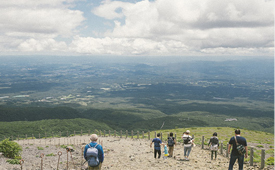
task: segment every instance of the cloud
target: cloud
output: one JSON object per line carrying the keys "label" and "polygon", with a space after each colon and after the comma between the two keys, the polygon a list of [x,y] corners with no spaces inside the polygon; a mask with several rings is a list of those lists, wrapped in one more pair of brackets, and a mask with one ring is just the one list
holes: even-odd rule
{"label": "cloud", "polygon": [[[13,0],[9,1],[0,1],[0,35],[5,39],[16,39],[15,49],[10,49],[11,50],[20,50],[24,51],[35,50],[41,51],[46,50],[55,50],[56,41],[52,39],[60,36],[64,37],[68,37],[73,35],[77,28],[85,18],[81,15],[84,13],[78,10],[73,10],[67,9],[68,5],[62,4],[66,2],[68,3],[72,1],[58,0],[43,0],[39,1],[29,0]],[[5,46],[7,52],[10,46],[5,45],[4,42],[0,42],[0,46]],[[52,42],[53,44],[47,46],[45,42]],[[64,44],[64,42],[61,42],[57,44]],[[32,43],[37,43],[36,45]],[[42,48],[48,46],[44,49]]]}
{"label": "cloud", "polygon": [[[175,55],[179,56],[198,55],[256,55],[273,56],[274,52],[274,0],[234,0],[230,1],[210,0],[194,0],[190,1],[172,0],[157,0],[153,1],[145,0],[132,2],[105,0],[98,4],[90,4],[80,8],[77,0],[12,0],[0,2],[0,43],[0,51],[32,51],[63,52],[67,51],[72,54],[105,55],[164,55],[168,56]],[[93,9],[87,10],[88,7],[93,7]],[[91,34],[96,35],[96,37],[91,36]]]}
{"label": "cloud", "polygon": [[[253,55],[258,50],[266,55],[273,55],[274,37],[274,22],[273,1],[255,0],[245,0],[241,1],[235,0],[229,1],[209,0],[205,1],[195,0],[190,1],[168,0],[162,0],[150,1],[146,0],[135,3],[112,1],[106,0],[99,6],[92,10],[95,14],[108,20],[113,21],[114,25],[113,29],[104,33],[107,38],[99,39],[79,37],[73,43],[76,47],[81,38],[81,43],[85,48],[85,53],[101,52],[122,54],[126,55],[141,54],[154,55],[190,55],[219,54],[223,54],[228,51],[230,54]],[[101,51],[85,45],[90,44],[99,43]],[[81,53],[80,47],[77,52]]]}
{"label": "cloud", "polygon": [[22,51],[33,51],[37,52],[44,51],[62,51],[66,49],[67,47],[66,43],[62,42],[57,42],[53,39],[41,39],[37,40],[32,38],[20,43],[20,45],[18,47],[19,50]]}

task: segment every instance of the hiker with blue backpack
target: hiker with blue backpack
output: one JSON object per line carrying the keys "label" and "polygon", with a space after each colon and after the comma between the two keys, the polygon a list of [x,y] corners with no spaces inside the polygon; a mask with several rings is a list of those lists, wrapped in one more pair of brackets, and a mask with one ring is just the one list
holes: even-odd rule
{"label": "hiker with blue backpack", "polygon": [[84,158],[88,163],[88,170],[100,170],[103,162],[104,160],[104,154],[103,149],[101,145],[97,143],[98,137],[96,134],[92,134],[90,138],[91,142],[85,146],[84,153]]}
{"label": "hiker with blue backpack", "polygon": [[173,136],[173,133],[171,132],[168,138],[168,143],[167,141],[169,149],[168,151],[169,155],[168,157],[173,157],[174,146],[176,146],[176,140]]}

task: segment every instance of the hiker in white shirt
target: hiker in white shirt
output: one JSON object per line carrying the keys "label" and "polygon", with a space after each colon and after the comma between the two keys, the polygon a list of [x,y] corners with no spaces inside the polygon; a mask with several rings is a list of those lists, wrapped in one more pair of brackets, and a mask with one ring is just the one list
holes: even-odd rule
{"label": "hiker in white shirt", "polygon": [[189,161],[187,160],[189,160],[188,158],[190,154],[192,146],[193,146],[194,139],[193,139],[191,135],[190,137],[190,131],[188,130],[185,132],[184,133],[182,137],[184,145],[184,154],[185,160]]}

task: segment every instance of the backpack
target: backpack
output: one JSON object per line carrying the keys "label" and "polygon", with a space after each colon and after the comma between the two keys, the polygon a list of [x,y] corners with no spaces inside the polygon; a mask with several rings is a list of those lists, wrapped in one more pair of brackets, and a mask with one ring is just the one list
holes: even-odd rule
{"label": "backpack", "polygon": [[217,151],[218,149],[218,138],[217,137],[213,137],[212,140],[210,147],[210,150],[213,151]]}
{"label": "backpack", "polygon": [[214,144],[218,144],[219,142],[217,137],[213,137],[212,140],[212,142],[210,143]]}
{"label": "backpack", "polygon": [[189,144],[189,143],[191,139],[189,136],[188,137],[184,139],[184,144]]}
{"label": "backpack", "polygon": [[238,152],[240,155],[244,155],[246,152],[245,147],[237,142],[236,136],[234,136],[236,144],[237,148],[236,146]]}
{"label": "backpack", "polygon": [[87,162],[88,160],[88,166],[93,167],[95,167],[99,165],[98,153],[98,149],[96,148],[98,144],[97,144],[93,147],[90,146],[90,144],[88,144],[89,147],[86,152]]}
{"label": "backpack", "polygon": [[214,144],[213,146],[211,143],[210,148],[210,150],[213,151],[217,151],[218,149],[218,144]]}
{"label": "backpack", "polygon": [[173,146],[175,143],[172,137],[169,137],[168,140],[168,146]]}

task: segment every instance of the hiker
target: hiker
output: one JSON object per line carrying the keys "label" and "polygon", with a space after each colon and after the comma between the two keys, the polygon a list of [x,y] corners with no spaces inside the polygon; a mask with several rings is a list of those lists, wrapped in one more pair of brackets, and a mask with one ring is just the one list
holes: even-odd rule
{"label": "hiker", "polygon": [[[235,136],[230,139],[228,149],[228,154],[230,154],[230,150],[232,146],[232,150],[231,152],[229,166],[228,170],[233,170],[233,167],[235,163],[236,159],[238,159],[239,170],[243,170],[244,157],[247,158],[248,154],[247,146],[247,142],[245,138],[239,135],[242,134],[238,128],[236,131],[235,129]],[[239,149],[240,147],[241,149],[241,151],[240,152],[238,148],[237,150],[237,144]]]}
{"label": "hiker", "polygon": [[100,170],[103,162],[104,160],[104,154],[103,149],[101,145],[97,143],[98,137],[96,134],[92,134],[90,138],[91,142],[85,146],[84,153],[84,158],[88,163],[88,170]]}
{"label": "hiker", "polygon": [[212,137],[211,137],[209,141],[208,146],[210,145],[211,156],[211,160],[213,160],[213,155],[215,152],[215,161],[217,157],[217,152],[219,148],[219,140],[217,136],[217,134],[218,133],[214,132]]}
{"label": "hiker", "polygon": [[150,147],[152,147],[152,143],[154,143],[154,157],[155,159],[158,152],[158,158],[162,157],[161,156],[161,145],[163,145],[161,139],[158,137],[160,137],[160,133],[158,133],[156,138],[153,139],[150,145]]}
{"label": "hiker", "polygon": [[194,139],[193,139],[191,135],[190,137],[190,131],[188,130],[185,132],[184,133],[182,137],[184,145],[184,156],[186,161],[190,160],[189,159],[188,157],[189,157],[191,150],[191,149],[193,145]]}
{"label": "hiker", "polygon": [[176,146],[176,140],[173,136],[173,133],[171,132],[168,138],[168,146],[169,148],[168,153],[169,153],[168,157],[173,157],[174,146]]}

